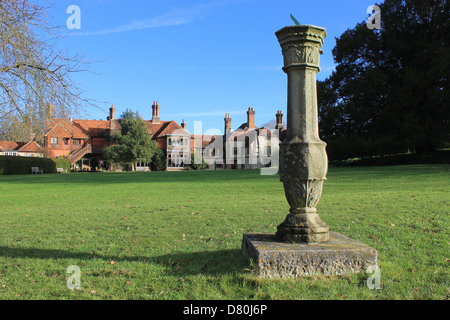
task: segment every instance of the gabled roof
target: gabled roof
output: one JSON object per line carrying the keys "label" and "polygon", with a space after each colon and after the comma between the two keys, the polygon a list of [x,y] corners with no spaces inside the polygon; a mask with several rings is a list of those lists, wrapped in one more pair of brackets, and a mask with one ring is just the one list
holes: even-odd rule
{"label": "gabled roof", "polygon": [[56,122],[52,123],[54,124],[51,128],[51,129],[46,132],[45,135],[47,135],[51,132],[55,130],[62,129],[67,135],[64,137],[70,137],[72,136],[71,132],[69,132],[63,124]]}
{"label": "gabled roof", "polygon": [[42,153],[43,149],[33,140],[30,141],[26,143],[25,142],[5,141],[0,141],[0,150],[6,151],[7,150],[22,152],[29,152]]}
{"label": "gabled roof", "polygon": [[[47,128],[51,128],[46,132],[46,136],[58,125],[62,127],[69,135],[71,137],[75,139],[88,139],[92,136],[104,136],[110,130],[111,122],[113,121],[101,120],[87,120],[75,119],[71,121],[67,119],[53,119],[47,122]],[[118,122],[113,120],[116,127]]]}
{"label": "gabled roof", "polygon": [[44,151],[42,147],[37,144],[33,139],[18,149],[18,151],[25,152],[41,153]]}
{"label": "gabled roof", "polygon": [[242,126],[240,127],[234,131],[228,136],[227,137],[228,140],[242,136],[246,136],[252,134],[258,135],[259,133],[259,129],[257,128],[250,128],[246,127],[242,128]]}
{"label": "gabled roof", "polygon": [[[53,119],[47,122],[47,128],[49,129],[46,133],[47,136],[53,129],[60,127],[71,137],[75,139],[88,139],[91,137],[104,137],[109,131],[120,131],[121,129],[120,121],[118,119],[108,120],[87,120],[75,119],[71,121],[67,119]],[[148,130],[152,135],[153,140],[154,139],[168,135],[175,133],[182,135],[190,135],[190,133],[184,129],[175,121],[159,121],[158,123],[154,123],[150,120],[145,121],[148,126]]]}
{"label": "gabled roof", "polygon": [[0,141],[0,149],[3,150],[16,150],[16,151],[25,144],[24,142],[6,141]]}
{"label": "gabled roof", "polygon": [[152,139],[155,139],[159,137],[163,137],[163,136],[172,134],[176,131],[177,134],[184,135],[190,135],[190,133],[184,129],[177,123],[173,120],[171,121],[162,121],[161,120],[159,124],[154,124],[150,121],[148,121],[149,131],[152,135]]}
{"label": "gabled roof", "polygon": [[190,137],[190,133],[187,130],[183,129],[180,125],[173,120],[167,124],[167,125],[159,134],[159,136],[169,135],[170,134],[174,134],[175,132],[180,135],[189,135]]}
{"label": "gabled roof", "polygon": [[151,120],[147,120],[146,122],[148,126],[148,129],[152,136],[152,138],[156,139],[159,135],[159,133],[163,131],[170,121],[159,121],[159,123],[152,123],[152,121]]}

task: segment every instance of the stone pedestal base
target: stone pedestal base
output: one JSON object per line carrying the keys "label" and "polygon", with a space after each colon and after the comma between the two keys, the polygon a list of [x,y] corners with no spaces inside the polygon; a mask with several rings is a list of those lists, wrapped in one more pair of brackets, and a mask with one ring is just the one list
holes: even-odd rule
{"label": "stone pedestal base", "polygon": [[284,222],[277,227],[276,240],[283,242],[308,243],[325,242],[329,241],[329,226],[324,223],[315,211],[315,207],[313,212],[295,213],[290,213],[286,218]]}
{"label": "stone pedestal base", "polygon": [[330,232],[330,238],[328,242],[303,244],[297,243],[280,242],[276,240],[275,233],[247,233],[243,235],[242,252],[247,258],[253,260],[261,277],[296,277],[316,274],[337,275],[352,273],[356,273],[364,271],[370,266],[376,266],[378,253],[375,249],[335,232]]}

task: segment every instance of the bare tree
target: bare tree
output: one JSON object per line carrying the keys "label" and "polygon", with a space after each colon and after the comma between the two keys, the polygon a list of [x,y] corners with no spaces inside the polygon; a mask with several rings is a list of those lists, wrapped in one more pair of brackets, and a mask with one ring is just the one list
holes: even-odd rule
{"label": "bare tree", "polygon": [[[77,84],[72,81],[71,74],[75,72],[86,71],[87,62],[77,55],[70,57],[57,49],[56,43],[61,36],[60,28],[53,27],[47,22],[49,6],[38,5],[31,0],[0,0],[0,137],[18,139],[17,134],[11,136],[9,132],[22,132],[23,136],[21,140],[28,140],[33,133],[41,141],[45,127],[45,121],[49,116],[49,105],[52,104],[53,116],[58,117],[69,117],[92,102],[82,97],[82,93]],[[21,130],[13,127],[18,125],[26,127]]]}

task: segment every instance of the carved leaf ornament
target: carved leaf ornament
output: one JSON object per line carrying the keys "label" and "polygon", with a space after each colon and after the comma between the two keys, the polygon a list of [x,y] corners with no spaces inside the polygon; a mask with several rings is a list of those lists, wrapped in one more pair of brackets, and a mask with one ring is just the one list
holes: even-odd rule
{"label": "carved leaf ornament", "polygon": [[288,66],[292,64],[308,64],[319,65],[320,53],[320,47],[317,45],[289,45],[287,48],[283,49],[284,63],[285,66]]}

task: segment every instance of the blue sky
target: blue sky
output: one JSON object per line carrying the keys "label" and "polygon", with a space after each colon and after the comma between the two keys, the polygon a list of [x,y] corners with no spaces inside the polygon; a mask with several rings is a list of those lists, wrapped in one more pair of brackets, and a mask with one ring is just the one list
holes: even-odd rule
{"label": "blue sky", "polygon": [[[349,28],[368,18],[367,7],[377,3],[373,0],[349,0],[343,1],[265,0],[170,0],[162,1],[138,0],[59,0],[50,11],[52,24],[63,26],[67,32],[66,38],[58,43],[61,49],[67,49],[71,53],[81,53],[87,60],[98,61],[89,66],[90,72],[74,74],[73,78],[84,91],[85,96],[105,103],[99,103],[98,107],[82,111],[80,117],[91,119],[106,119],[109,107],[114,104],[118,116],[127,109],[139,112],[144,119],[151,119],[151,104],[157,99],[161,105],[160,116],[162,120],[176,120],[179,124],[184,119],[190,132],[194,132],[194,121],[202,121],[202,132],[211,133],[211,129],[223,130],[223,120],[225,113],[231,113],[232,128],[236,128],[246,120],[247,107],[254,107],[256,124],[261,125],[274,119],[277,109],[286,114],[286,74],[281,70],[283,58],[274,32],[285,26],[294,24],[288,15],[292,14],[301,24],[311,24],[326,28],[328,36],[325,40],[318,79],[322,80],[330,75],[334,67],[332,52],[336,38]],[[65,28],[69,15],[66,11],[70,5],[78,5],[81,11],[81,30]]]}

